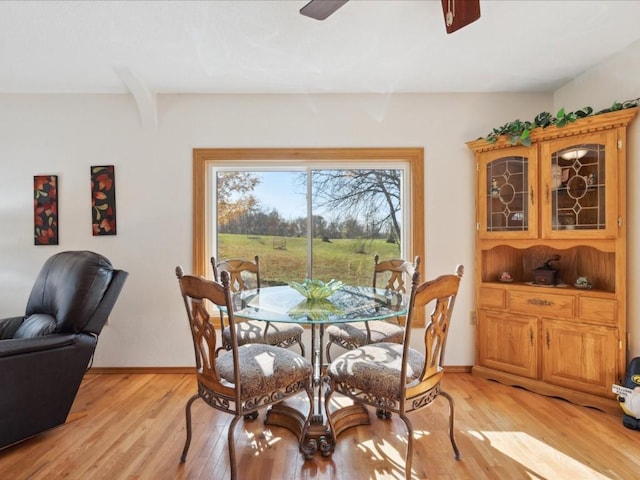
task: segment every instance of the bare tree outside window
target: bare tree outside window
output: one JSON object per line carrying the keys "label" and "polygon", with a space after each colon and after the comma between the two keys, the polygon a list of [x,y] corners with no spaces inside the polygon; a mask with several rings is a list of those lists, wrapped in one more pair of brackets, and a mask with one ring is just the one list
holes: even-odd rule
{"label": "bare tree outside window", "polygon": [[399,218],[401,214],[401,191],[402,171],[374,169],[370,170],[314,170],[312,174],[313,196],[313,209],[332,213],[332,218],[342,227],[345,234],[354,238],[372,239],[379,238],[383,235],[390,241],[399,245],[401,238],[401,223]]}

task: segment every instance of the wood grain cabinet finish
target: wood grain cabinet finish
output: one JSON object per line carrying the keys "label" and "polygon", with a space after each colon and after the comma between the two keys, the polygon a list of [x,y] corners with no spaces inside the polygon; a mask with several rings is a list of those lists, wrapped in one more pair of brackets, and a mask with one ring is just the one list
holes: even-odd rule
{"label": "wood grain cabinet finish", "polygon": [[573,317],[575,310],[575,299],[572,295],[560,294],[552,294],[538,288],[537,291],[528,290],[520,291],[509,291],[509,307],[511,311],[526,313],[534,313],[538,315],[551,315],[565,317]]}
{"label": "wood grain cabinet finish", "polygon": [[478,311],[478,362],[487,367],[525,377],[534,379],[538,377],[538,354],[539,350],[538,343],[539,333],[538,320],[535,316],[517,315],[504,310],[500,311],[482,309]]}
{"label": "wood grain cabinet finish", "polygon": [[543,361],[542,376],[543,380],[552,384],[598,395],[606,396],[610,395],[612,383],[618,382],[615,365],[618,352],[615,329],[596,325],[582,325],[577,329],[575,322],[548,319],[543,321],[542,357]]}
{"label": "wood grain cabinet finish", "polygon": [[[627,364],[626,269],[627,210],[626,205],[626,129],[637,113],[637,107],[583,118],[567,126],[532,130],[530,146],[511,145],[506,138],[490,144],[482,139],[466,143],[475,155],[476,171],[476,358],[473,374],[607,411],[620,412],[610,384],[622,382]],[[534,284],[533,270],[545,264],[557,269],[557,283],[554,287]],[[581,286],[575,282],[585,276],[590,283]]]}

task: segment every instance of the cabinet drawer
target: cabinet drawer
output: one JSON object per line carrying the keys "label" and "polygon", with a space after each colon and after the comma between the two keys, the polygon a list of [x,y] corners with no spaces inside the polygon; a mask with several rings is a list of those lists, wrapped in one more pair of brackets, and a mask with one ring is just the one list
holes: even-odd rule
{"label": "cabinet drawer", "polygon": [[485,287],[481,287],[480,290],[478,303],[479,307],[505,309],[505,293],[506,293],[504,289]]}
{"label": "cabinet drawer", "polygon": [[575,315],[575,301],[574,296],[568,295],[564,295],[541,292],[509,291],[509,310],[539,315],[552,315],[555,317],[571,317]]}
{"label": "cabinet drawer", "polygon": [[595,321],[602,324],[616,325],[617,321],[617,302],[614,300],[586,297],[580,297],[579,302],[580,307],[579,314],[581,319]]}

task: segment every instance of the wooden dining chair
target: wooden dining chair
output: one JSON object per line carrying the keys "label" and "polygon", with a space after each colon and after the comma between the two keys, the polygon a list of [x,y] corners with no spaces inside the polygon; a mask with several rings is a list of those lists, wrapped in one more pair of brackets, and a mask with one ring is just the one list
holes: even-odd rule
{"label": "wooden dining chair", "polygon": [[[405,424],[408,432],[408,440],[405,458],[405,477],[410,480],[413,451],[413,428],[406,414],[429,406],[440,394],[449,401],[449,435],[456,459],[460,460],[460,453],[454,437],[454,403],[452,397],[441,388],[445,350],[454,305],[464,268],[459,264],[455,274],[443,275],[431,281],[420,283],[418,271],[413,276],[403,344],[386,342],[367,345],[342,354],[328,366],[325,379],[328,386],[325,395],[325,411],[334,432],[330,403],[331,397],[336,393],[346,396],[358,403],[397,413]],[[431,308],[423,337],[425,353],[410,346],[411,327],[416,320],[415,310],[422,307]]]}
{"label": "wooden dining chair", "polygon": [[[183,269],[178,266],[176,272],[188,319],[194,345],[198,391],[186,403],[186,438],[180,462],[185,463],[192,436],[191,406],[195,400],[201,399],[212,408],[235,416],[228,427],[228,448],[232,480],[237,479],[237,468],[235,456],[234,430],[239,419],[305,391],[309,399],[309,412],[306,417],[303,429],[308,428],[314,409],[314,399],[312,391],[312,367],[310,361],[293,351],[270,345],[255,343],[239,345],[231,297],[230,276],[227,272],[221,272],[221,283],[194,276],[184,275]],[[215,354],[218,341],[216,331],[207,310],[207,301],[226,309],[230,328],[230,349],[219,354]],[[299,445],[302,452],[302,435]]]}
{"label": "wooden dining chair", "polygon": [[[400,324],[400,320],[397,316],[395,323],[384,320],[375,320],[367,322],[358,322],[334,324],[329,326],[326,330],[328,338],[325,351],[327,360],[331,362],[330,350],[332,345],[338,345],[349,350],[373,343],[384,342],[402,343],[404,334],[404,327]],[[372,287],[381,288],[403,294],[407,293],[405,281],[409,282],[420,264],[420,257],[416,256],[413,263],[407,261],[403,259],[392,259],[379,262],[379,256],[375,255],[374,259],[373,280]]]}
{"label": "wooden dining chair", "polygon": [[[304,329],[301,325],[293,323],[271,322],[256,320],[245,320],[236,324],[239,345],[250,343],[262,343],[287,348],[297,343],[302,355],[305,356],[305,349],[302,339]],[[221,272],[228,272],[230,279],[230,288],[233,293],[247,290],[260,288],[260,267],[259,256],[255,255],[254,261],[243,259],[229,259],[217,262],[215,257],[211,257],[211,263],[213,270],[214,280],[219,281]],[[222,335],[222,347],[228,350],[231,343],[229,326],[224,323],[224,312],[220,312]]]}

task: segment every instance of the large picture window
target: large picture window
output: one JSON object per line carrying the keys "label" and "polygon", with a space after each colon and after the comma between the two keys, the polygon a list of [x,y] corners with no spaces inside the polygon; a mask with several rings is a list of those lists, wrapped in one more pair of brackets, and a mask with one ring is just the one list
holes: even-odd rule
{"label": "large picture window", "polygon": [[424,230],[423,149],[194,149],[194,273],[211,278],[210,257],[225,258],[252,258],[259,254],[261,263],[261,283],[266,286],[313,278],[327,281],[336,278],[352,284],[370,284],[372,276],[373,255],[379,254],[381,258],[412,258],[419,254],[424,260]]}

